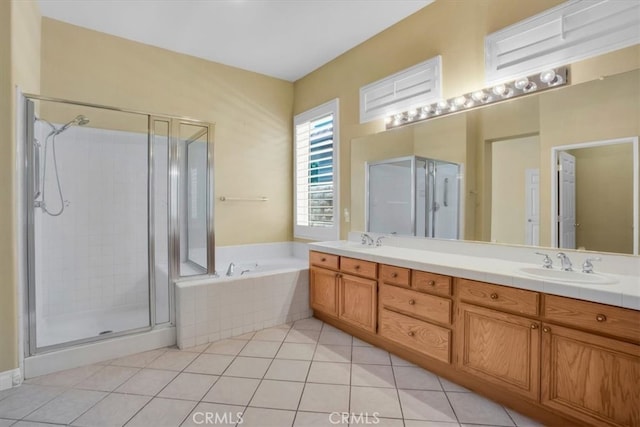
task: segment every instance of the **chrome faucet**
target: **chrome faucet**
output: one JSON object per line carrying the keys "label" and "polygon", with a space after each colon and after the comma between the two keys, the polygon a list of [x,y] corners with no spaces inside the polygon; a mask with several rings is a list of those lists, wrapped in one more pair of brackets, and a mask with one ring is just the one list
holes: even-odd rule
{"label": "chrome faucet", "polygon": [[232,276],[234,272],[235,266],[236,265],[232,262],[231,262],[228,267],[227,271],[226,272],[226,276]]}
{"label": "chrome faucet", "polygon": [[380,236],[376,239],[375,244],[375,246],[378,247],[382,246],[382,239],[386,238],[386,236]]}
{"label": "chrome faucet", "polygon": [[543,259],[543,263],[542,267],[546,269],[552,269],[553,267],[553,262],[549,255],[544,253],[538,252],[534,252],[538,255],[540,255],[544,257]]}
{"label": "chrome faucet", "polygon": [[567,272],[573,271],[572,266],[572,264],[569,258],[565,253],[561,252],[557,254],[557,259],[558,257],[561,261],[561,269],[564,271],[569,271]]}
{"label": "chrome faucet", "polygon": [[592,261],[601,261],[601,257],[596,257],[594,258],[587,258],[584,262],[582,266],[582,272],[585,273],[593,273],[593,266]]}
{"label": "chrome faucet", "polygon": [[361,244],[364,245],[372,246],[374,245],[374,241],[373,238],[366,233],[362,233],[361,238]]}

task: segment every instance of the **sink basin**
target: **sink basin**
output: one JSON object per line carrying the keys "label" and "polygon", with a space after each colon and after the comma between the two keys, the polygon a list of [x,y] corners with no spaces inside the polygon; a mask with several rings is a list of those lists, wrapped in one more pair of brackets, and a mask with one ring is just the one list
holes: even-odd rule
{"label": "sink basin", "polygon": [[596,273],[585,273],[573,271],[569,272],[565,271],[551,269],[547,269],[539,267],[524,267],[517,270],[522,274],[540,279],[554,281],[582,284],[613,284],[617,282],[616,279]]}

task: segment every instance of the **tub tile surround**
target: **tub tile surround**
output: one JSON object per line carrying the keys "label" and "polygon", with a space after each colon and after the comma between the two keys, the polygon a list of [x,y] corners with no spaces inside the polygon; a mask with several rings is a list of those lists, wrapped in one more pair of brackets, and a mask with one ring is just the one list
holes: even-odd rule
{"label": "tub tile surround", "polygon": [[[282,242],[278,243],[231,246],[216,248],[216,269],[222,277],[217,278],[201,277],[176,281],[176,314],[177,344],[179,348],[186,348],[209,343],[234,336],[309,317],[312,313],[309,304],[308,258],[308,248],[306,244],[294,242]],[[253,265],[258,264],[256,271],[240,276],[226,277],[224,273],[232,261],[236,266],[236,273],[245,267],[249,268]],[[270,355],[275,349],[265,348],[269,345],[261,345],[245,350],[259,356]]]}
{"label": "tub tile surround", "polygon": [[[332,412],[344,412],[356,416],[377,412],[378,422],[372,425],[391,426],[443,426],[456,427],[461,425],[520,426],[539,426],[536,422],[461,387],[454,386],[443,378],[379,349],[370,353],[371,346],[316,319],[309,318],[267,329],[255,334],[246,334],[208,345],[185,349],[165,348],[28,380],[22,387],[0,392],[0,426],[49,425],[36,423],[52,423],[76,426],[179,426],[198,425],[203,411],[237,416],[232,422],[220,425],[235,425],[241,415],[243,422],[237,426],[283,427],[289,426],[346,425],[336,413],[333,424],[329,418]],[[290,334],[295,342],[302,333],[310,336],[308,344],[313,350],[307,360],[241,356],[244,349],[265,342],[285,346]],[[324,362],[322,338],[328,334],[341,336],[346,358],[338,362]],[[167,355],[194,360],[180,371],[154,362]],[[108,377],[112,378],[109,390],[102,390],[101,383]],[[198,370],[216,371],[216,374],[191,372]],[[365,425],[356,419],[351,425]],[[110,370],[119,375],[105,375]]]}
{"label": "tub tile surround", "polygon": [[[595,265],[596,272],[615,278],[618,283],[610,284],[585,284],[557,282],[529,277],[517,271],[523,267],[540,267],[542,258],[534,252],[547,253],[553,258],[557,252],[563,251],[569,256],[573,263],[575,270],[579,271],[582,263],[587,257],[593,257],[595,253],[551,248],[542,249],[527,247],[499,245],[484,243],[398,237],[391,236],[383,240],[383,246],[377,247],[364,246],[360,244],[360,233],[351,232],[347,241],[318,242],[309,244],[309,249],[381,263],[386,263],[402,267],[514,287],[634,309],[640,311],[640,257],[627,255],[605,254],[598,254],[603,260]],[[375,239],[378,234],[368,233]],[[556,270],[558,263],[554,258]]]}

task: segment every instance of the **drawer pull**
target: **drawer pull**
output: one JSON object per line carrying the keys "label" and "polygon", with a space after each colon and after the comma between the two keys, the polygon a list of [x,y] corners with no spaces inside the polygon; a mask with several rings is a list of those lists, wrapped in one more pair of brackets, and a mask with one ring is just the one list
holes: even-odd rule
{"label": "drawer pull", "polygon": [[551,331],[551,328],[547,327],[544,327],[543,330],[543,332],[548,333]]}
{"label": "drawer pull", "polygon": [[321,260],[321,262],[326,262],[326,257],[322,257]]}
{"label": "drawer pull", "polygon": [[599,314],[596,316],[596,320],[599,322],[605,322],[607,318],[606,317],[604,314]]}
{"label": "drawer pull", "polygon": [[399,275],[395,272],[393,272],[392,274],[391,272],[391,277],[393,278],[397,278],[398,276]]}
{"label": "drawer pull", "polygon": [[533,323],[532,323],[530,327],[533,330],[537,330],[539,326],[537,325],[539,324]]}
{"label": "drawer pull", "polygon": [[355,270],[359,270],[360,268],[360,266],[359,265],[355,265],[354,268]]}
{"label": "drawer pull", "polygon": [[492,293],[491,295],[490,293],[490,298],[494,300],[498,299],[498,294],[496,293]]}
{"label": "drawer pull", "polygon": [[428,283],[429,286],[435,286],[435,281],[433,280],[429,280]]}
{"label": "drawer pull", "polygon": [[413,337],[415,334],[415,332],[413,331],[409,331],[408,333],[408,337],[409,336]]}
{"label": "drawer pull", "polygon": [[408,301],[409,305],[415,305],[415,300],[411,299]]}

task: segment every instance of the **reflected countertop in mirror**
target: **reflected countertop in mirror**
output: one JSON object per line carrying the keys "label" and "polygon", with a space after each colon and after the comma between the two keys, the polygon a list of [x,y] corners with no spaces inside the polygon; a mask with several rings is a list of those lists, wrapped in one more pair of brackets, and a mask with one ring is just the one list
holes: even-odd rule
{"label": "reflected countertop in mirror", "polygon": [[[638,188],[638,159],[637,139],[640,134],[640,69],[629,72],[436,119],[351,140],[351,231],[365,231],[366,163],[404,156],[421,156],[461,164],[461,237],[465,240],[548,247],[566,247],[591,251],[633,254],[637,254]],[[562,187],[562,177],[552,163],[560,150],[575,158],[573,184]],[[573,235],[560,235],[559,219],[572,203],[574,217],[566,217],[564,232],[573,230]],[[558,202],[558,191],[565,191],[565,203]],[[573,188],[574,195],[567,196],[567,188]]]}

